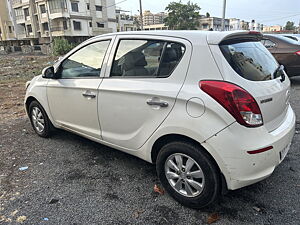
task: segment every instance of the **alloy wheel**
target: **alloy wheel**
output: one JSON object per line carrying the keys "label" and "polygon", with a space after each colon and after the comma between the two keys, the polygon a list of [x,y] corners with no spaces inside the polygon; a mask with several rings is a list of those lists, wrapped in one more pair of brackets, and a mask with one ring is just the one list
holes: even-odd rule
{"label": "alloy wheel", "polygon": [[34,107],[33,106],[31,115],[34,128],[40,133],[42,133],[44,131],[45,125],[45,121],[43,115],[41,111],[38,107]]}
{"label": "alloy wheel", "polygon": [[168,181],[172,188],[177,192],[184,196],[189,197],[195,197],[201,194],[203,190],[205,183],[204,175],[202,169],[194,159],[187,155],[180,153],[176,153],[169,156],[165,162],[165,174]]}

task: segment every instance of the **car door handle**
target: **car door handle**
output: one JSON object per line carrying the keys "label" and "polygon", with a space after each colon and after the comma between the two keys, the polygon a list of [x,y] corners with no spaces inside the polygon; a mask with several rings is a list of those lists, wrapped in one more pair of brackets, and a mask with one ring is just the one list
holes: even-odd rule
{"label": "car door handle", "polygon": [[149,99],[148,101],[147,99],[147,104],[151,106],[156,105],[157,106],[164,107],[168,107],[168,102],[164,101],[162,101],[154,99]]}
{"label": "car door handle", "polygon": [[84,97],[91,98],[95,98],[96,96],[96,94],[90,91],[85,91],[87,92],[83,92],[82,94]]}

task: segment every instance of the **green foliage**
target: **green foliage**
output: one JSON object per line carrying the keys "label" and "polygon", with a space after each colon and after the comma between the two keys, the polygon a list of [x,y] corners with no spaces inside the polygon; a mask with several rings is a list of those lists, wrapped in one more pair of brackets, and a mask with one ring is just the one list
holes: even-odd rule
{"label": "green foliage", "polygon": [[210,13],[207,12],[206,15],[207,19],[208,18],[210,17]]}
{"label": "green foliage", "polygon": [[295,29],[294,22],[288,21],[287,22],[285,28],[287,30],[294,30]]}
{"label": "green foliage", "polygon": [[59,56],[64,55],[70,51],[71,49],[75,47],[75,44],[72,44],[67,40],[63,38],[56,38],[55,40],[54,38],[53,47],[53,53],[55,56]]}
{"label": "green foliage", "polygon": [[185,4],[181,3],[181,1],[177,2],[172,2],[165,8],[168,12],[168,17],[166,17],[164,21],[167,26],[169,26],[169,29],[178,30],[196,30],[199,25],[199,20],[200,16],[199,12],[200,8],[197,4],[192,3],[189,1]]}

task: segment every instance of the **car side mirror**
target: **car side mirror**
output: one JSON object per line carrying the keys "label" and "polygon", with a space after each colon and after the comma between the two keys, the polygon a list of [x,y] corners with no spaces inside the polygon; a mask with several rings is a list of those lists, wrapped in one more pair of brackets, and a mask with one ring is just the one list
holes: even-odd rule
{"label": "car side mirror", "polygon": [[55,78],[55,73],[54,68],[53,66],[49,66],[49,67],[44,68],[42,72],[42,77],[45,78],[51,79]]}

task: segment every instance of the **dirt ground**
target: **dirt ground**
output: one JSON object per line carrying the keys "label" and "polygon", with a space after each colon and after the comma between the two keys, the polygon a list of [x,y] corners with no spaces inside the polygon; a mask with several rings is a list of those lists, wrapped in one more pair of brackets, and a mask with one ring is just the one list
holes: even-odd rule
{"label": "dirt ground", "polygon": [[57,57],[52,56],[36,55],[23,55],[11,54],[9,55],[0,55],[0,120],[2,122],[7,121],[13,119],[19,118],[25,115],[23,104],[24,97],[25,91],[25,85],[26,81],[31,80],[35,76],[41,73],[42,69],[47,66],[53,64]]}

